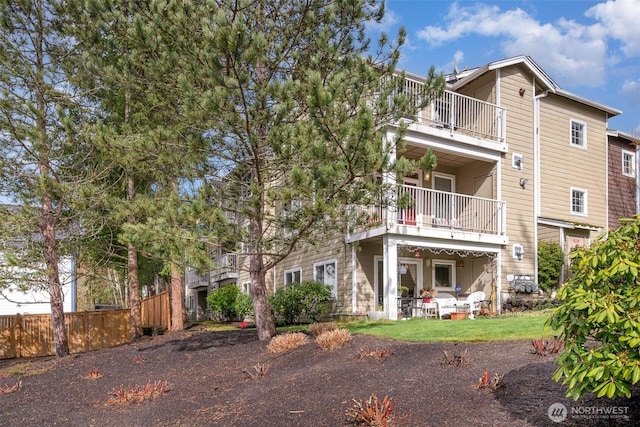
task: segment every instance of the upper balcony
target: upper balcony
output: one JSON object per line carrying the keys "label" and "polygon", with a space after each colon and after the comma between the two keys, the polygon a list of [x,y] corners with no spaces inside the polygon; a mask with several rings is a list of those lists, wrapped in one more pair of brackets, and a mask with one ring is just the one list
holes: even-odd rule
{"label": "upper balcony", "polygon": [[372,206],[355,208],[359,218],[365,219],[365,224],[355,228],[346,239],[350,242],[371,238],[387,233],[402,234],[407,236],[426,237],[449,240],[472,241],[494,244],[507,244],[505,229],[505,202],[497,200],[404,185],[397,190],[396,200],[402,200],[407,207],[400,207],[392,205],[388,207]]}
{"label": "upper balcony", "polygon": [[[420,110],[415,117],[407,117],[412,121],[410,128],[418,132],[454,140],[473,145],[481,145],[482,147],[503,152],[507,150],[505,137],[506,129],[506,109],[494,104],[446,90],[440,97],[435,98],[425,107]],[[405,77],[404,93],[414,94],[421,94],[423,82],[417,78]],[[410,97],[419,100],[419,95]]]}
{"label": "upper balcony", "polygon": [[227,253],[220,256],[213,261],[214,265],[214,269],[210,273],[210,277],[212,282],[217,282],[229,279],[237,279],[238,275],[238,263],[237,265],[238,255],[235,253]]}

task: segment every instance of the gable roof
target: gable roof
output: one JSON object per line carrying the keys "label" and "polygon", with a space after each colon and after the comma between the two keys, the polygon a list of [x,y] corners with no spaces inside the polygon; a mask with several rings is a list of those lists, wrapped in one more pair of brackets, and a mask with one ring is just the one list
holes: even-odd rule
{"label": "gable roof", "polygon": [[576,95],[564,90],[528,55],[521,55],[492,62],[480,67],[445,76],[448,82],[454,91],[464,86],[487,72],[515,65],[523,65],[533,74],[539,87],[543,90],[574,101],[603,111],[607,114],[608,117],[613,117],[622,113],[622,111],[588,99]]}

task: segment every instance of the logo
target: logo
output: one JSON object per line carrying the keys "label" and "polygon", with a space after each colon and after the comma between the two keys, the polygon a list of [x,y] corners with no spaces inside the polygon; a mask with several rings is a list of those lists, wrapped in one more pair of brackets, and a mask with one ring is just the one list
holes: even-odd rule
{"label": "logo", "polygon": [[555,403],[551,404],[547,412],[549,418],[554,422],[559,423],[564,421],[567,417],[568,412],[566,406],[561,403]]}

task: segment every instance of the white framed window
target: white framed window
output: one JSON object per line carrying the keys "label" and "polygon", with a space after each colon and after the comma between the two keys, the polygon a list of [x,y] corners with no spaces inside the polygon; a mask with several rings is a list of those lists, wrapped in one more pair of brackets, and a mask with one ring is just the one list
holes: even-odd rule
{"label": "white framed window", "polygon": [[571,145],[582,148],[586,148],[587,144],[586,140],[587,130],[587,126],[585,122],[580,121],[572,119],[570,127],[570,141]]}
{"label": "white framed window", "polygon": [[622,175],[630,177],[636,177],[636,156],[635,152],[624,150],[622,150]]}
{"label": "white framed window", "polygon": [[291,238],[296,231],[295,227],[292,228],[291,225],[296,223],[300,214],[302,207],[302,202],[299,200],[292,200],[285,204],[283,212],[284,228],[284,238]]}
{"label": "white framed window", "polygon": [[246,282],[242,283],[241,288],[242,293],[249,295],[251,295],[251,282],[247,281],[249,282]]}
{"label": "white framed window", "polygon": [[575,188],[571,188],[571,213],[573,214],[585,216],[587,215],[587,191],[583,189]]}
{"label": "white framed window", "polygon": [[286,287],[291,284],[294,283],[300,283],[301,281],[301,268],[298,267],[293,269],[287,270],[284,271],[284,286]]}
{"label": "white framed window", "polygon": [[456,260],[432,260],[432,282],[434,285],[434,289],[441,290],[451,291],[455,290],[456,278]]}
{"label": "white framed window", "polygon": [[332,297],[337,297],[337,263],[335,259],[314,264],[314,280],[323,284],[331,287]]}

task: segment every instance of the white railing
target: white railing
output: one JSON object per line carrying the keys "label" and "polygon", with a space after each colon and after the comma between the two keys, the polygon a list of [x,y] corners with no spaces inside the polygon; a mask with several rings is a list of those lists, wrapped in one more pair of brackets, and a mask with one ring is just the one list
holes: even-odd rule
{"label": "white railing", "polygon": [[217,281],[221,276],[237,273],[238,267],[237,263],[237,259],[238,255],[235,253],[226,253],[213,260],[214,267],[211,274],[212,281]]}
{"label": "white railing", "polygon": [[[445,91],[441,96],[433,99],[427,107],[418,112],[417,116],[413,118],[419,123],[441,128],[445,128],[451,131],[500,142],[504,142],[504,132],[506,116],[506,110],[496,105],[450,91]],[[417,104],[421,100],[423,83],[414,79],[406,78],[403,91]]]}
{"label": "white railing", "polygon": [[364,218],[364,224],[356,229],[373,228],[382,225],[390,226],[397,225],[425,228],[443,228],[487,234],[498,235],[504,235],[503,223],[505,203],[501,201],[404,185],[399,188],[397,195],[398,205],[387,208],[382,208],[373,206],[355,208],[359,218]]}

